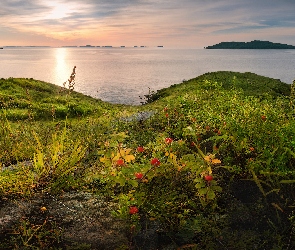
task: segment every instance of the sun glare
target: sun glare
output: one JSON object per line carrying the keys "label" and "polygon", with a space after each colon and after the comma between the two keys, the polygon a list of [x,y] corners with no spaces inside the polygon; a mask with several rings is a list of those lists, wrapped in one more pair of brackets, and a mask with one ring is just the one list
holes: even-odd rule
{"label": "sun glare", "polygon": [[52,19],[60,19],[68,16],[69,12],[70,12],[66,5],[64,4],[57,4],[54,6],[52,6],[52,11],[48,14],[47,18]]}
{"label": "sun glare", "polygon": [[68,79],[70,70],[70,67],[68,67],[66,62],[67,50],[66,48],[57,48],[53,51],[55,52],[56,63],[55,72],[56,80],[55,78],[55,83],[59,85],[63,85],[61,84]]}

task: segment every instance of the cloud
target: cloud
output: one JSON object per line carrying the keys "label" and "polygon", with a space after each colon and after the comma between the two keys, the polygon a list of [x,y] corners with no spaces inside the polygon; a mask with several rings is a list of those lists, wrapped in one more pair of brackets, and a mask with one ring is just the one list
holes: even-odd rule
{"label": "cloud", "polygon": [[118,41],[139,41],[153,43],[159,41],[175,45],[179,42],[183,44],[198,44],[205,47],[206,39],[219,41],[226,35],[231,36],[232,40],[246,36],[253,37],[257,36],[257,30],[260,36],[266,35],[270,38],[270,31],[274,32],[273,37],[279,34],[283,34],[282,39],[295,40],[295,34],[291,36],[295,26],[295,0],[283,0],[279,1],[267,0],[184,0],[180,1],[176,0],[75,0],[68,1],[64,0],[2,0],[0,12],[0,32],[5,30],[7,35],[16,34],[31,36],[39,36],[55,42],[82,41],[103,42],[110,43]]}

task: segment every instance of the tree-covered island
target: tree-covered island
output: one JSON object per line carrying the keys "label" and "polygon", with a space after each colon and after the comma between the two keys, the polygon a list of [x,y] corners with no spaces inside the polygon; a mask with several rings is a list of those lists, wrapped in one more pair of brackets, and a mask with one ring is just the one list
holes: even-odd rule
{"label": "tree-covered island", "polygon": [[255,40],[254,41],[248,42],[223,42],[210,46],[205,47],[205,49],[295,49],[295,46],[291,45],[278,43],[274,43],[269,41],[265,41]]}

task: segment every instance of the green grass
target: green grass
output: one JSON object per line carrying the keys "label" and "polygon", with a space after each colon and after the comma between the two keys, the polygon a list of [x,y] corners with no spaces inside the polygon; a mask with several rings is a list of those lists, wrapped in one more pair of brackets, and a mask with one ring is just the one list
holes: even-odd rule
{"label": "green grass", "polygon": [[[147,97],[148,104],[141,106],[114,105],[74,92],[69,92],[51,84],[30,79],[0,79],[0,125],[0,161],[3,166],[19,163],[21,167],[14,170],[5,170],[0,173],[0,195],[7,198],[29,196],[44,191],[54,193],[71,190],[85,190],[102,194],[117,201],[120,209],[114,213],[129,220],[128,207],[134,205],[139,207],[140,215],[160,221],[171,237],[177,241],[178,246],[189,243],[202,249],[215,249],[220,247],[220,242],[229,249],[253,249],[253,245],[259,245],[258,249],[285,249],[294,245],[295,131],[294,109],[290,103],[291,86],[276,80],[250,73],[226,72],[212,72],[161,90]],[[256,222],[249,228],[233,229],[232,219],[236,204],[235,192],[241,191],[246,180],[256,189],[254,202],[239,207],[243,213],[244,208],[255,217]],[[142,111],[152,111],[153,115],[145,121],[129,121],[122,119]],[[162,164],[157,168],[150,165],[151,158],[158,158]],[[130,223],[139,226],[139,217],[134,214]],[[211,183],[207,183],[204,178],[208,173],[215,178]],[[133,174],[140,172],[145,176],[142,180],[136,180]],[[238,236],[242,231],[252,236],[247,240]],[[124,167],[116,166],[117,159],[124,159]],[[144,154],[136,151],[138,146],[144,146]],[[164,140],[169,137],[173,139],[173,143],[168,145]],[[31,161],[32,165],[21,165],[25,161]],[[222,163],[215,165],[213,159],[218,159]]]}

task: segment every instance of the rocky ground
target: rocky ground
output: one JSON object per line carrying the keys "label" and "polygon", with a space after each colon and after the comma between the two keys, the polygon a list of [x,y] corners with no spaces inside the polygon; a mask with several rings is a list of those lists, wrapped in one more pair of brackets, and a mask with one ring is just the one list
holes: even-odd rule
{"label": "rocky ground", "polygon": [[[111,216],[111,210],[114,209],[114,204],[106,201],[97,195],[81,192],[79,193],[65,193],[60,196],[55,196],[44,194],[41,198],[40,195],[29,200],[22,199],[12,200],[2,200],[0,207],[0,239],[4,242],[7,236],[15,234],[17,237],[24,233],[23,225],[19,224],[20,221],[29,221],[34,229],[46,224],[51,226],[48,230],[56,230],[56,238],[60,228],[60,241],[64,242],[56,245],[70,246],[74,244],[88,246],[92,249],[115,249],[129,246],[127,226],[125,222]],[[41,228],[35,235],[41,233]],[[24,234],[22,238],[27,238]],[[34,240],[35,236],[30,240]]]}

